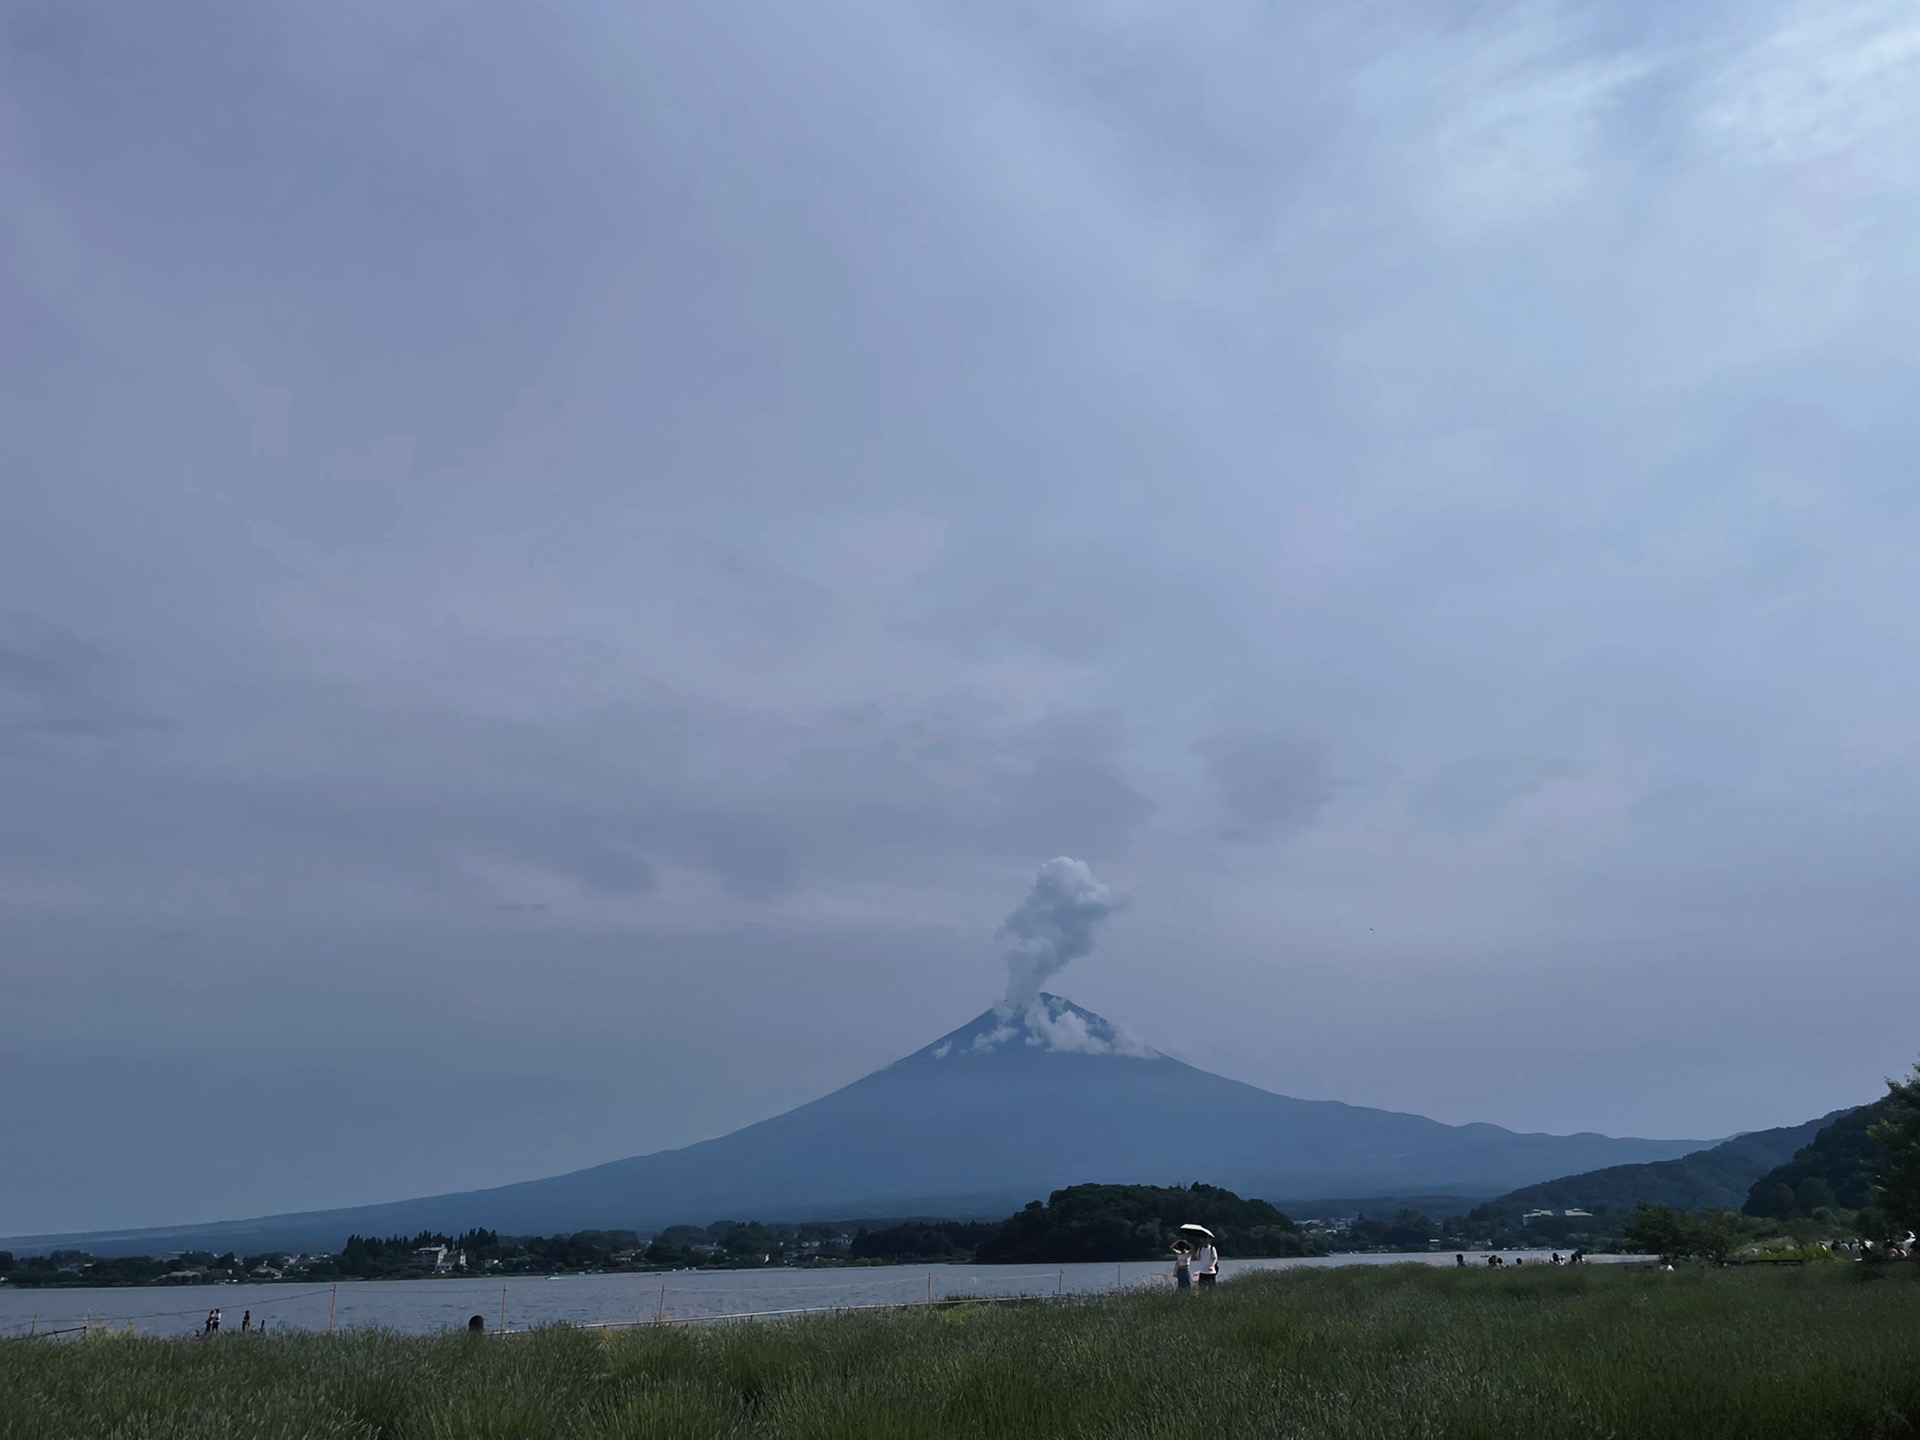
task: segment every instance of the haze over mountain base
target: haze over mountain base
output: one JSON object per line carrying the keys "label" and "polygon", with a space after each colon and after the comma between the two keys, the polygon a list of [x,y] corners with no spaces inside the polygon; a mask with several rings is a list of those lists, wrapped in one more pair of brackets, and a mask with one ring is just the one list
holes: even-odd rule
{"label": "haze over mountain base", "polygon": [[1085,1182],[1176,1184],[1202,1179],[1254,1198],[1427,1193],[1488,1194],[1603,1166],[1671,1159],[1708,1142],[1518,1133],[1485,1123],[1451,1127],[1421,1116],[1283,1096],[1213,1074],[1158,1053],[1090,1011],[1050,994],[1024,1004],[1003,1003],[902,1060],[808,1104],[710,1141],[511,1186],[368,1206],[181,1227],[35,1239],[39,1244],[82,1243],[95,1254],[133,1253],[156,1248],[337,1249],[349,1234],[392,1234],[482,1226],[510,1235],[618,1227],[640,1230],[726,1218],[798,1219],[919,1214],[995,1218],[1058,1187]]}

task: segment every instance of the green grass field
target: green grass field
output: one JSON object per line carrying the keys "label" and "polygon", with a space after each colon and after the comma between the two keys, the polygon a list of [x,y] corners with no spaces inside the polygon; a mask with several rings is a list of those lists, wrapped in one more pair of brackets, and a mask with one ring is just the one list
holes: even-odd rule
{"label": "green grass field", "polygon": [[409,1338],[381,1332],[178,1340],[96,1335],[80,1343],[0,1341],[0,1437],[751,1436],[802,1437],[1029,1436],[1677,1437],[1908,1437],[1920,1419],[1920,1266],[1831,1265],[1723,1270],[1355,1268],[1243,1276],[1210,1294],[1155,1293],[1060,1302],[876,1312],[784,1322],[600,1332],[559,1327],[515,1336]]}

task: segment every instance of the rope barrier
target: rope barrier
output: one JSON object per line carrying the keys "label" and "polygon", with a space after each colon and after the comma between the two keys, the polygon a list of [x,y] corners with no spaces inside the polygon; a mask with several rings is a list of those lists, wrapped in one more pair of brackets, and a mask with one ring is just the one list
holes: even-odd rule
{"label": "rope barrier", "polygon": [[[162,1312],[149,1312],[141,1314],[104,1314],[89,1312],[85,1319],[90,1323],[99,1325],[188,1316],[203,1316],[212,1308],[228,1309],[233,1308],[263,1309],[273,1305],[284,1304],[328,1294],[327,1289],[317,1289],[292,1295],[245,1301],[243,1308],[229,1305],[213,1306],[198,1306]],[[32,1322],[14,1322],[5,1328],[26,1329]]]}

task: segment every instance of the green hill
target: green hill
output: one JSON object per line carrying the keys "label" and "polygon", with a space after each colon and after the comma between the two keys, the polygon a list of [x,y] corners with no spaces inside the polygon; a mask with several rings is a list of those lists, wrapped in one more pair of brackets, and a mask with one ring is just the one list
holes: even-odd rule
{"label": "green hill", "polygon": [[1677,1159],[1612,1166],[1523,1187],[1487,1203],[1477,1213],[1496,1214],[1540,1209],[1588,1211],[1596,1215],[1629,1212],[1642,1200],[1692,1212],[1711,1207],[1740,1208],[1757,1179],[1795,1155],[1825,1128],[1850,1112],[1840,1111],[1794,1126],[1748,1133]]}
{"label": "green hill", "polygon": [[1762,1218],[1789,1219],[1808,1216],[1820,1208],[1863,1209],[1872,1202],[1869,1170],[1878,1149],[1867,1129],[1886,1113],[1891,1098],[1884,1098],[1835,1117],[1788,1159],[1756,1178],[1744,1200],[1745,1213]]}
{"label": "green hill", "polygon": [[1316,1254],[1315,1246],[1291,1219],[1264,1200],[1245,1199],[1225,1189],[1200,1183],[1187,1187],[1085,1184],[1054,1191],[1045,1203],[1034,1201],[1005,1221],[977,1247],[976,1260],[988,1263],[1055,1263],[1165,1258],[1180,1224],[1197,1223],[1214,1232],[1223,1253],[1238,1257]]}

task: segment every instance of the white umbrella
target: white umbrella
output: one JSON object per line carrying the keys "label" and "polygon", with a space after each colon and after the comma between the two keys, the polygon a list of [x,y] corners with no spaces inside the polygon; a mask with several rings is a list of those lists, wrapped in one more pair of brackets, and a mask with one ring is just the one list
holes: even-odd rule
{"label": "white umbrella", "polygon": [[1214,1239],[1213,1232],[1202,1226],[1195,1224],[1184,1224],[1179,1227],[1179,1233],[1203,1237],[1210,1241]]}

